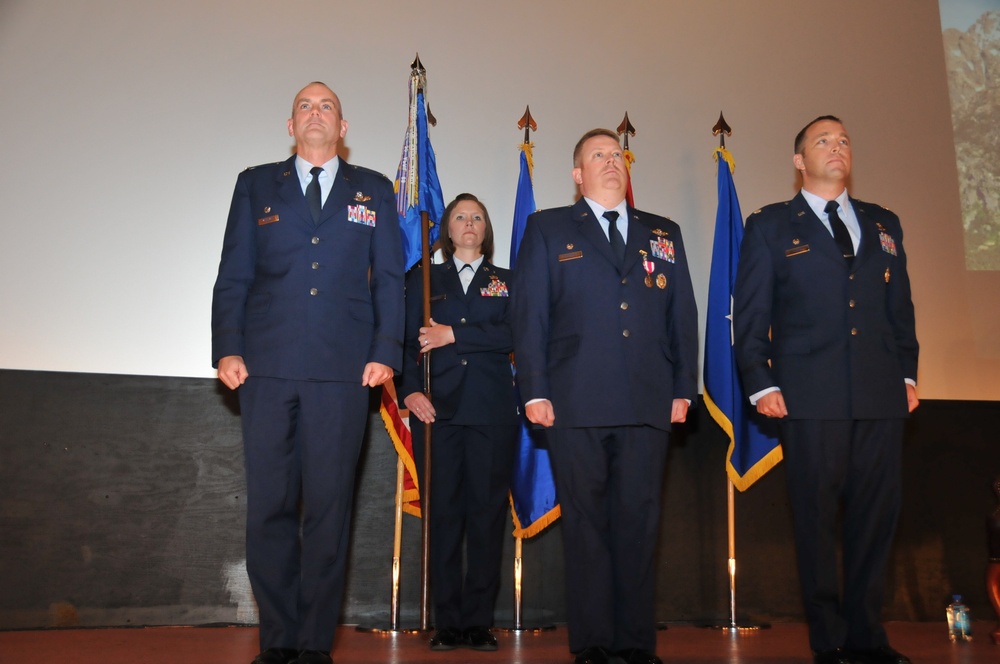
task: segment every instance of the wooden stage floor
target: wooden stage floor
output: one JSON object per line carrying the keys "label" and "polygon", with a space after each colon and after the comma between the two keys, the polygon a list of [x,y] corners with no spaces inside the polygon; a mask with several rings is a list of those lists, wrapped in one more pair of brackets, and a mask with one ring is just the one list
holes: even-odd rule
{"label": "wooden stage floor", "polygon": [[[31,663],[70,664],[249,664],[257,652],[257,629],[252,627],[152,627],[115,629],[72,629],[0,632],[0,664]],[[564,626],[549,631],[517,633],[498,631],[499,650],[490,654],[461,649],[448,652],[432,652],[427,648],[428,633],[365,633],[344,625],[338,631],[333,657],[336,664],[490,664],[571,664]],[[659,633],[658,654],[669,664],[811,664],[805,624],[779,623],[767,629],[732,634],[724,630],[673,624]],[[943,619],[940,623],[895,622],[887,625],[891,643],[918,664],[995,664],[1000,661],[1000,647],[992,644],[988,634],[995,624],[984,621],[974,623],[975,639],[968,643],[950,644]]]}

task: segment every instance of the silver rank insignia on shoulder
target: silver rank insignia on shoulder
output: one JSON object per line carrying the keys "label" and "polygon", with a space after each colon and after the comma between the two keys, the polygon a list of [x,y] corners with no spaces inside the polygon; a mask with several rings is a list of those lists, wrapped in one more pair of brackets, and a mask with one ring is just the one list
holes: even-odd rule
{"label": "silver rank insignia on shoulder", "polygon": [[803,211],[799,211],[797,214],[798,217],[801,217],[805,215],[805,212]]}

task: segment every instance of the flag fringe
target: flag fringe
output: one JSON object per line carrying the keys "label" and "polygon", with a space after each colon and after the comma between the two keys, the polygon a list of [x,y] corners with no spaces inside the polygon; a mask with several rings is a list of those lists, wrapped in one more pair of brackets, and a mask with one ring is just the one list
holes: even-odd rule
{"label": "flag fringe", "polygon": [[705,405],[712,418],[727,435],[729,439],[729,444],[726,457],[726,471],[735,488],[742,493],[783,460],[783,453],[781,445],[777,445],[741,476],[732,463],[732,458],[735,448],[733,425],[717,405],[711,398],[710,394],[706,391],[703,396]]}
{"label": "flag fringe", "polygon": [[740,476],[732,464],[731,459],[735,446],[730,444],[727,454],[727,463],[726,468],[728,476],[732,480],[734,487],[743,492],[777,465],[783,460],[783,453],[780,444],[776,446],[756,463]]}
{"label": "flag fringe", "polygon": [[[419,506],[420,494],[417,474],[414,460],[399,435],[397,427],[404,426],[395,401],[383,388],[383,395],[380,406],[380,412],[384,425],[396,451],[403,463],[413,482],[415,488],[409,489],[404,489],[402,498],[403,502],[403,511],[419,518],[421,517],[421,510]],[[392,412],[387,406],[387,399],[392,407]]]}
{"label": "flag fringe", "polygon": [[713,157],[717,163],[720,157],[729,165],[731,175],[735,173],[735,160],[731,152],[726,147],[720,147],[713,150]]}
{"label": "flag fringe", "polygon": [[520,144],[519,149],[525,153],[526,157],[529,174],[529,178],[533,178],[533,151],[534,143],[529,142]]}
{"label": "flag fringe", "polygon": [[513,500],[512,494],[508,494],[511,506],[511,513],[513,518],[514,528],[512,535],[524,539],[530,538],[540,533],[561,517],[561,508],[558,504],[534,521],[526,528],[523,527],[517,515]]}

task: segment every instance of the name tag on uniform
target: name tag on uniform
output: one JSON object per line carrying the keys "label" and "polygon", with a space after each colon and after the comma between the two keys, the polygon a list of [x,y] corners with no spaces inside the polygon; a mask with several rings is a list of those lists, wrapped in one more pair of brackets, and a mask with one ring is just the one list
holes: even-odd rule
{"label": "name tag on uniform", "polygon": [[257,222],[259,226],[268,225],[266,224],[274,223],[279,221],[279,215],[275,214],[275,215],[268,216],[263,218],[259,218]]}
{"label": "name tag on uniform", "polygon": [[583,251],[575,251],[573,252],[566,253],[558,255],[558,260],[561,262],[578,259],[583,257]]}
{"label": "name tag on uniform", "polygon": [[810,251],[810,248],[808,244],[797,247],[794,247],[785,251],[786,257],[791,257],[806,253]]}

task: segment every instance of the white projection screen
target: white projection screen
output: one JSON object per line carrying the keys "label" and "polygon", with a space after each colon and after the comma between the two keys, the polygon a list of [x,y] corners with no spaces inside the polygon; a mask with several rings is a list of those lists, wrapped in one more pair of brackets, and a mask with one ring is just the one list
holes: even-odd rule
{"label": "white projection screen", "polygon": [[616,127],[627,111],[635,127],[633,185],[637,207],[670,216],[682,226],[701,312],[705,306],[716,201],[713,126],[722,111],[734,132],[727,142],[736,159],[735,181],[744,216],[764,204],[793,197],[797,184],[791,158],[794,133],[818,114],[841,116],[854,141],[853,195],[892,208],[903,220],[921,344],[920,396],[927,399],[1000,400],[1000,271],[966,268],[966,244],[943,30],[966,31],[992,3],[969,3],[972,18],[954,26],[942,21],[937,0],[849,0],[833,3],[769,0],[475,1],[193,0],[0,0],[0,230],[0,368],[210,378],[210,300],[229,202],[237,173],[249,165],[284,159],[292,147],[285,126],[294,92],[310,81],[323,80],[339,93],[349,125],[343,157],[394,176],[406,124],[408,67],[417,51],[428,72],[427,98],[439,124],[430,130],[446,200],[466,190],[485,200],[497,229],[497,264],[506,265],[522,132],[515,127],[527,104],[539,126],[534,138],[536,203],[541,207],[568,205],[577,196],[570,176],[572,147],[582,132],[597,126]]}

